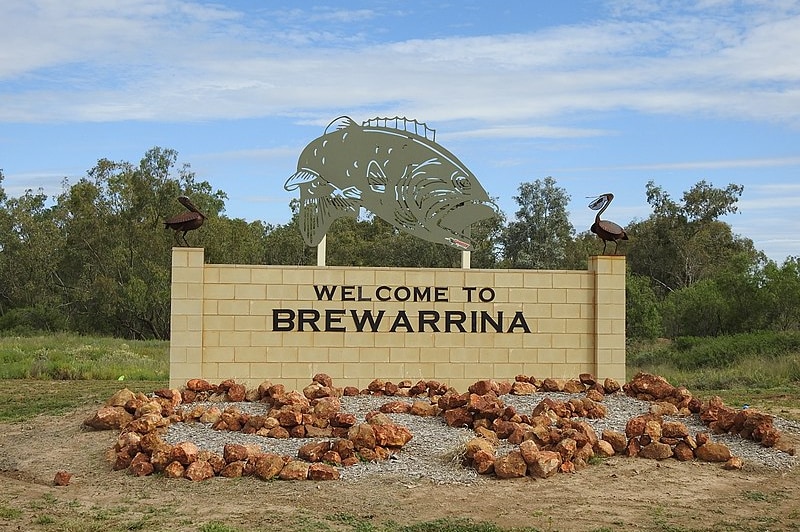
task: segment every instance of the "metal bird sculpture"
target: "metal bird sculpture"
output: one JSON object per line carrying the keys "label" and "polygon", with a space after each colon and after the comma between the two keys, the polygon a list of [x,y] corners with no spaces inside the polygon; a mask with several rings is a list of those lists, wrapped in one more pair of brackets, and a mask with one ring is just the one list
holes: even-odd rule
{"label": "metal bird sculpture", "polygon": [[189,247],[186,237],[186,232],[200,228],[203,224],[206,217],[191,201],[187,196],[179,196],[178,201],[189,211],[172,217],[164,221],[165,228],[169,228],[175,231],[174,235],[176,244],[181,245],[178,239],[178,233],[182,231],[182,239],[186,246]]}
{"label": "metal bird sculpture", "polygon": [[615,242],[614,254],[616,255],[618,244],[620,240],[628,240],[628,235],[622,227],[612,221],[606,220],[601,220],[600,216],[610,204],[614,197],[613,193],[606,193],[595,198],[588,206],[591,210],[599,210],[595,218],[595,221],[590,229],[592,233],[596,234],[604,243],[602,254],[605,254],[607,242],[611,241]]}

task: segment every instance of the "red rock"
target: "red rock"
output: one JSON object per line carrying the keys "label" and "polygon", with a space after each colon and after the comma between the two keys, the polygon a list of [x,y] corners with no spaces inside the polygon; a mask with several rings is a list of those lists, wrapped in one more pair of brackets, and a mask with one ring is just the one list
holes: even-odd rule
{"label": "red rock", "polygon": [[188,465],[195,461],[199,452],[198,446],[191,442],[182,442],[173,446],[171,453],[172,460],[180,462],[184,466]]}
{"label": "red rock", "polygon": [[536,393],[536,387],[532,384],[528,382],[520,381],[516,381],[512,384],[511,393],[515,395],[532,395]]}
{"label": "red rock", "polygon": [[694,452],[691,446],[685,442],[678,442],[673,449],[673,455],[677,460],[682,461],[689,461],[694,459]]}
{"label": "red rock", "polygon": [[483,450],[494,456],[495,446],[487,439],[478,437],[470,440],[465,444],[465,458],[471,462],[475,454],[479,451]]}
{"label": "red rock", "polygon": [[589,389],[586,393],[586,397],[591,400],[598,403],[603,401],[605,397],[604,393],[601,392],[595,389]]}
{"label": "red rock", "polygon": [[130,390],[126,388],[123,388],[115,393],[105,402],[105,406],[120,407],[124,408],[127,403],[135,398],[135,394]]}
{"label": "red rock", "polygon": [[577,444],[575,440],[571,438],[564,438],[556,444],[556,446],[552,449],[557,452],[561,455],[562,462],[569,461],[577,450]]}
{"label": "red rock", "polygon": [[133,420],[133,416],[123,407],[113,406],[104,406],[96,411],[94,415],[86,419],[83,423],[87,427],[98,430],[120,429],[126,426]]}
{"label": "red rock", "polygon": [[624,451],[625,456],[634,457],[638,455],[642,447],[640,443],[638,438],[630,438]]}
{"label": "red rock", "polygon": [[336,427],[343,427],[348,428],[356,424],[357,421],[354,415],[349,413],[337,412],[329,418],[330,425]]}
{"label": "red rock", "polygon": [[280,426],[288,429],[302,423],[302,413],[291,409],[281,409],[273,413],[276,419],[277,419]]}
{"label": "red rock", "polygon": [[214,406],[204,411],[199,418],[199,422],[214,424],[219,421],[222,411],[218,407]]}
{"label": "red rock", "polygon": [[338,452],[331,450],[329,450],[322,455],[322,462],[338,466],[342,464],[342,459]]}
{"label": "red rock", "polygon": [[53,482],[55,486],[68,486],[70,483],[72,475],[68,472],[63,470],[55,472],[54,480]]}
{"label": "red rock", "polygon": [[357,449],[367,448],[368,449],[374,449],[375,443],[375,434],[370,424],[359,424],[352,427],[348,430],[348,439],[353,442],[354,447]]}
{"label": "red rock", "polygon": [[536,456],[532,464],[529,465],[528,470],[532,476],[540,478],[547,478],[557,473],[561,464],[561,456],[559,453],[551,451],[540,451]]}
{"label": "red rock", "polygon": [[487,450],[481,449],[474,453],[472,460],[472,465],[479,474],[490,474],[494,471],[495,457],[494,453]]}
{"label": "red rock", "polygon": [[393,396],[397,395],[399,391],[399,387],[397,384],[390,382],[386,382],[384,386],[384,393],[388,396]]}
{"label": "red rock", "polygon": [[563,384],[559,383],[559,381],[555,379],[551,378],[545,378],[542,383],[542,391],[549,392],[559,392],[563,390]]}
{"label": "red rock", "polygon": [[579,376],[579,381],[587,386],[593,386],[597,381],[596,377],[592,374],[590,373],[581,373]]}
{"label": "red rock", "polygon": [[234,444],[230,443],[224,445],[223,450],[223,457],[227,464],[238,461],[243,461],[247,460],[248,456],[248,449],[244,445],[238,444]]}
{"label": "red rock", "polygon": [[606,394],[612,394],[617,392],[621,390],[621,386],[620,386],[619,382],[612,378],[606,378],[603,383],[603,387]]}
{"label": "red rock", "polygon": [[496,458],[494,462],[494,469],[495,475],[499,478],[517,478],[524,477],[526,474],[528,466],[519,451],[510,451],[507,455]]}
{"label": "red rock", "polygon": [[356,387],[350,386],[346,386],[343,391],[343,395],[349,397],[351,397],[359,395],[359,389]]}
{"label": "red rock", "polygon": [[185,471],[185,469],[183,465],[176,461],[173,461],[164,468],[163,473],[166,478],[173,478],[171,479],[179,478],[183,478]]}
{"label": "red rock", "polygon": [[701,460],[711,462],[725,462],[731,458],[732,456],[730,449],[724,443],[712,442],[711,441],[699,446],[695,451],[696,457]]}
{"label": "red rock", "polygon": [[207,461],[198,460],[191,463],[186,469],[184,473],[184,477],[193,481],[202,481],[214,477],[215,473],[213,467]]}
{"label": "red rock", "polygon": [[312,403],[314,414],[320,418],[329,419],[339,412],[341,408],[341,402],[338,397],[330,396],[315,399]]}
{"label": "red rock", "polygon": [[242,477],[245,467],[245,461],[234,461],[229,463],[220,471],[219,475],[223,477],[230,478],[238,478]]}
{"label": "red rock", "polygon": [[165,446],[154,449],[150,456],[150,461],[153,466],[155,471],[159,472],[164,470],[168,464],[174,461],[172,453],[172,446],[166,444]]}
{"label": "red rock", "polygon": [[284,466],[284,460],[279,456],[272,453],[266,453],[261,455],[255,460],[254,469],[254,475],[263,480],[269,480],[277,477],[283,468]]}
{"label": "red rock", "polygon": [[348,439],[338,439],[333,441],[331,446],[331,450],[337,453],[341,456],[342,460],[344,460],[354,455],[354,451],[355,447],[354,443]]}
{"label": "red rock", "polygon": [[595,456],[593,445],[588,442],[578,447],[578,448],[571,459],[572,461],[581,460],[587,462]]}
{"label": "red rock", "polygon": [[650,444],[641,447],[638,456],[650,459],[661,460],[669,458],[674,454],[671,446],[653,440]]}
{"label": "red rock", "polygon": [[663,401],[659,401],[654,403],[650,407],[649,412],[655,415],[660,416],[676,416],[678,413],[678,408],[674,404],[667,402]]}
{"label": "red rock", "polygon": [[313,425],[306,425],[305,428],[306,433],[306,437],[311,438],[329,438],[333,436],[333,427],[319,428]]}
{"label": "red rock", "polygon": [[722,467],[727,470],[741,470],[743,467],[743,460],[739,457],[733,456],[725,462]]}
{"label": "red rock", "polygon": [[126,451],[122,450],[115,454],[115,460],[112,468],[114,471],[118,471],[126,469],[130,466],[133,457]]}
{"label": "red rock", "polygon": [[426,401],[417,400],[412,403],[410,413],[414,415],[425,417],[433,417],[438,415],[439,411],[438,407],[430,402]]}
{"label": "red rock", "polygon": [[471,428],[473,421],[473,414],[464,407],[459,407],[457,408],[452,408],[443,412],[443,419],[448,426],[461,428],[464,427]]}
{"label": "red rock", "polygon": [[661,428],[663,438],[664,437],[671,438],[684,438],[689,435],[689,431],[685,424],[681,422],[673,421],[664,421]]}
{"label": "red rock", "polygon": [[132,460],[130,466],[131,473],[137,476],[146,476],[151,474],[155,471],[151,463],[150,463],[148,454],[139,452]]}
{"label": "red rock", "polygon": [[479,426],[474,429],[476,435],[490,442],[493,446],[497,446],[499,443],[499,439],[496,433],[490,429],[483,426]]}
{"label": "red rock", "polygon": [[611,443],[605,440],[599,440],[592,446],[595,455],[599,457],[609,457],[614,455],[615,451]]}
{"label": "red rock", "polygon": [[579,381],[580,380],[570,379],[565,382],[562,389],[566,393],[582,393],[586,391],[586,386]]}
{"label": "red rock", "polygon": [[497,382],[491,379],[485,379],[477,381],[468,387],[468,391],[473,394],[479,395],[483,395],[487,394],[492,393],[496,395],[499,391],[499,386]]}
{"label": "red rock", "polygon": [[711,437],[707,434],[709,433],[701,432],[695,435],[696,445],[697,446],[701,446],[709,442]]}
{"label": "red rock", "polygon": [[311,465],[306,462],[298,460],[294,460],[285,464],[278,476],[282,480],[305,480],[308,478],[309,466]]}
{"label": "red rock", "polygon": [[648,373],[640,372],[628,383],[623,388],[627,394],[636,397],[636,396],[645,395],[651,397],[651,400],[662,400],[672,397],[676,390],[667,380],[660,376],[654,375]]}
{"label": "red rock", "polygon": [[333,387],[332,378],[328,374],[322,373],[317,373],[312,377],[312,381],[320,384],[326,387],[331,388]]}
{"label": "red rock", "polygon": [[327,464],[321,463],[314,463],[309,466],[308,471],[308,479],[318,481],[337,480],[341,477],[339,471],[337,468]]}
{"label": "red rock", "polygon": [[290,437],[289,431],[282,427],[278,426],[268,431],[268,437],[279,439],[286,439]]}
{"label": "red rock", "polygon": [[245,386],[241,384],[234,383],[228,388],[227,393],[229,401],[236,402],[240,402],[245,400],[247,390]]}
{"label": "red rock", "polygon": [[375,392],[384,391],[386,382],[381,379],[374,379],[366,388],[371,392]]}
{"label": "red rock", "polygon": [[391,401],[386,403],[385,403],[379,408],[380,412],[385,413],[401,413],[406,414],[411,412],[411,404],[407,402],[403,401]]}
{"label": "red rock", "polygon": [[519,450],[526,464],[531,465],[534,461],[536,456],[540,451],[538,447],[533,440],[526,440],[519,444]]}
{"label": "red rock", "polygon": [[383,425],[371,425],[375,436],[375,440],[376,444],[385,447],[398,448],[402,447],[411,440],[413,436],[409,429],[403,426],[397,425],[392,423]]}
{"label": "red rock", "polygon": [[186,386],[190,391],[197,392],[207,392],[213,389],[212,385],[208,381],[201,379],[192,379],[187,382]]}
{"label": "red rock", "polygon": [[322,441],[320,442],[312,442],[304,445],[299,448],[297,453],[298,457],[309,462],[318,462],[322,460],[323,455],[331,449],[331,443],[328,441]]}

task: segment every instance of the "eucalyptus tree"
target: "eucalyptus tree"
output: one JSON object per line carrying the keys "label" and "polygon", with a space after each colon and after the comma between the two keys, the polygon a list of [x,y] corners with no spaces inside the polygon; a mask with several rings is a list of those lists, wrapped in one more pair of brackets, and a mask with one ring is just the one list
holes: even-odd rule
{"label": "eucalyptus tree", "polygon": [[187,164],[177,167],[177,151],[155,147],[147,151],[138,165],[101,159],[87,174],[58,197],[57,207],[64,212],[63,230],[65,245],[58,267],[64,276],[63,293],[72,326],[77,330],[137,338],[167,338],[169,334],[170,252],[174,236],[163,228],[163,220],[180,208],[176,201],[177,195],[186,194],[213,220],[224,208],[225,193],[212,190],[208,182],[198,182]]}
{"label": "eucalyptus tree", "polygon": [[651,181],[646,184],[646,197],[653,210],[652,214],[645,220],[633,222],[627,228],[632,240],[628,246],[627,256],[632,273],[650,277],[664,293],[689,286],[698,281],[712,277],[724,269],[727,262],[737,255],[743,253],[755,264],[764,257],[754,248],[752,240],[734,234],[729,224],[718,219],[722,216],[738,212],[737,202],[743,191],[742,185],[730,184],[724,188],[714,187],[705,181],[700,181],[684,193],[680,202],[673,200],[663,188]]}
{"label": "eucalyptus tree", "polygon": [[570,197],[565,190],[557,186],[555,181],[551,176],[541,180],[537,180],[532,183],[522,183],[518,189],[518,195],[513,197],[519,206],[514,219],[508,224],[501,238],[506,265],[513,268],[556,269],[564,267],[567,262],[567,250],[575,232],[567,213],[567,207]]}

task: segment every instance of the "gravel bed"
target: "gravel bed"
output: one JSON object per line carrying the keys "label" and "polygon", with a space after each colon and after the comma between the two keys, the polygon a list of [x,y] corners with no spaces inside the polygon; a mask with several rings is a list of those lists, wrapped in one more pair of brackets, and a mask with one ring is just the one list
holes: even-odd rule
{"label": "gravel bed", "polygon": [[[448,427],[440,417],[423,417],[406,414],[386,414],[395,422],[408,428],[413,434],[413,439],[387,461],[365,462],[340,469],[342,481],[358,480],[371,475],[386,475],[406,478],[410,481],[425,480],[441,484],[475,483],[488,479],[459,464],[464,443],[475,436],[471,429]],[[306,438],[277,439],[226,431],[211,430],[209,423],[171,423],[163,439],[172,444],[190,440],[201,449],[222,454],[225,443],[257,444],[265,451],[285,455],[296,456],[299,447],[315,440]],[[733,454],[742,458],[746,465],[754,465],[779,470],[793,468],[799,458],[733,435],[712,435],[712,439],[727,444]],[[606,429],[624,432],[627,421],[632,417],[648,412],[651,403],[618,394],[605,397],[604,403],[608,408],[608,415],[601,419],[586,419],[599,435]],[[415,399],[381,396],[365,396],[341,397],[342,411],[354,414],[361,423],[368,412],[376,410],[385,402],[400,400],[411,402]],[[562,401],[581,396],[562,393],[537,393],[529,396],[504,395],[500,398],[508,405],[513,405],[519,412],[528,413],[545,397]],[[269,407],[264,403],[213,403],[220,408],[235,407],[241,411],[256,414],[265,414]],[[676,419],[686,424],[692,434],[709,430],[696,415]],[[775,426],[781,431],[800,435],[800,424],[775,417]],[[504,443],[498,451],[500,455],[514,447]]]}

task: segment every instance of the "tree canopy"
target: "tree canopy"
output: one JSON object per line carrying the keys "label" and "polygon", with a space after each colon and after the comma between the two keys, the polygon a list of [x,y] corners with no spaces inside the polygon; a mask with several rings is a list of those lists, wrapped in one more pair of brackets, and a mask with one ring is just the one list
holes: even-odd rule
{"label": "tree canopy", "polygon": [[[292,219],[282,225],[227,217],[225,211],[226,194],[197,179],[189,164],[179,164],[175,150],[153,147],[136,164],[102,159],[73,185],[65,182],[61,194],[49,199],[42,190],[28,190],[18,197],[9,197],[2,186],[4,175],[0,169],[0,332],[63,330],[135,338],[169,338],[170,266],[173,232],[164,229],[164,220],[184,210],[175,199],[187,194],[207,217],[205,226],[189,235],[190,244],[204,248],[208,263],[316,265],[316,250],[305,245],[298,229],[298,201],[291,201]],[[633,220],[625,226],[631,240],[619,246],[628,259],[627,335],[631,338],[652,338],[657,336],[714,335],[764,329],[797,330],[800,326],[800,258],[790,257],[780,265],[766,259],[749,238],[735,234],[722,217],[737,212],[743,186],[730,184],[721,189],[701,180],[676,200],[651,180],[643,192],[653,212],[644,220]],[[519,184],[514,218],[507,222],[504,215],[475,224],[471,230],[475,245],[470,262],[473,268],[585,269],[589,255],[598,253],[603,245],[588,231],[576,234],[566,211],[570,196],[550,177]],[[327,265],[460,268],[461,254],[457,249],[417,239],[366,213],[358,219],[346,218],[336,221],[328,233]]]}

